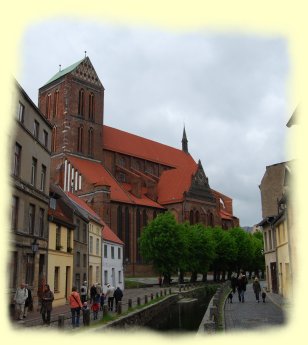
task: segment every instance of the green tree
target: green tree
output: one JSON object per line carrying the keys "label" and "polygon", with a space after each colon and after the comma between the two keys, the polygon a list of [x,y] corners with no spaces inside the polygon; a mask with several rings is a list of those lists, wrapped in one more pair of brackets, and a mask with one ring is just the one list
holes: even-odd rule
{"label": "green tree", "polygon": [[166,282],[170,282],[171,274],[177,272],[179,265],[179,259],[184,249],[184,243],[179,226],[174,217],[170,212],[167,212],[159,215],[145,227],[139,240],[141,254],[145,261],[152,264],[155,270],[160,274],[164,276]]}
{"label": "green tree", "polygon": [[223,229],[219,227],[214,227],[212,231],[215,242],[215,250],[216,256],[213,262],[212,268],[214,276],[214,281],[219,280],[220,272],[223,272],[223,278],[225,275],[225,271],[232,269],[232,265],[238,254],[237,242],[230,232]]}

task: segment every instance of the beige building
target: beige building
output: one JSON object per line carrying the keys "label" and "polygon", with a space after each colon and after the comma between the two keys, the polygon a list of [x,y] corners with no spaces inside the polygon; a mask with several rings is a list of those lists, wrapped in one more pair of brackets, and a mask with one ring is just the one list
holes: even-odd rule
{"label": "beige building", "polygon": [[64,305],[72,289],[73,281],[73,262],[74,240],[74,232],[75,226],[73,222],[73,212],[63,201],[59,195],[52,193],[49,214],[49,229],[48,252],[48,278],[47,282],[54,293],[54,299],[53,306]]}
{"label": "beige building", "polygon": [[98,283],[102,285],[102,278],[101,274],[102,270],[102,233],[103,223],[99,216],[89,207],[85,201],[81,199],[77,196],[69,192],[65,193],[75,205],[80,208],[87,213],[88,219],[89,220],[88,227],[89,238],[88,239],[88,286],[90,287],[94,283]]}
{"label": "beige building", "polygon": [[8,274],[9,278],[8,286],[10,295],[13,296],[16,288],[21,282],[25,282],[32,291],[35,307],[38,301],[37,297],[39,286],[46,279],[47,269],[47,256],[48,224],[47,220],[49,197],[50,164],[51,144],[51,124],[41,113],[20,85],[16,81],[14,89],[14,100],[12,114],[16,120],[16,131],[11,134],[11,185],[12,189],[10,243],[9,241],[10,260],[8,264],[9,270]]}
{"label": "beige building", "polygon": [[262,205],[262,213],[263,219],[258,225],[262,228],[264,239],[264,246],[267,286],[268,291],[281,294],[284,297],[288,298],[292,297],[292,269],[293,243],[292,239],[293,227],[293,219],[291,210],[290,193],[289,195],[290,178],[292,171],[293,163],[289,161],[276,164],[267,167],[260,186]]}

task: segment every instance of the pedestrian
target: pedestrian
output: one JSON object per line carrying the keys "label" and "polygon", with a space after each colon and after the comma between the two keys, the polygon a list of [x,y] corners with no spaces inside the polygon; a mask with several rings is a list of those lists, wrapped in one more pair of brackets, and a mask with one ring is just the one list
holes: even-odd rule
{"label": "pedestrian", "polygon": [[16,290],[14,298],[15,308],[15,319],[20,320],[22,320],[24,315],[25,303],[28,297],[28,292],[26,288],[24,283],[22,283],[21,282],[20,287],[19,286]]}
{"label": "pedestrian", "polygon": [[79,327],[80,313],[82,306],[82,305],[79,293],[78,294],[77,289],[74,285],[72,288],[72,291],[69,297],[69,303],[71,311],[72,319],[72,327],[75,328],[75,327]]}
{"label": "pedestrian", "polygon": [[43,291],[41,301],[41,309],[40,311],[42,315],[43,323],[48,325],[50,324],[52,307],[52,303],[54,299],[54,295],[50,288],[48,284],[46,284]]}
{"label": "pedestrian", "polygon": [[100,308],[100,295],[96,294],[94,298],[94,300],[92,304],[91,308],[93,312],[93,320],[97,320],[98,316],[98,312]]}
{"label": "pedestrian", "polygon": [[108,309],[109,311],[113,311],[114,295],[115,288],[108,283],[107,286],[106,296],[108,304]]}
{"label": "pedestrian", "polygon": [[87,281],[85,281],[84,280],[83,285],[82,284],[80,290],[80,294],[81,302],[83,303],[87,301]]}
{"label": "pedestrian", "polygon": [[100,309],[102,312],[104,304],[105,300],[105,294],[102,292],[100,296]]}
{"label": "pedestrian", "polygon": [[83,319],[83,325],[85,326],[89,326],[90,324],[90,310],[86,301],[85,303],[84,301],[82,309]]}
{"label": "pedestrian", "polygon": [[96,287],[95,283],[93,283],[90,289],[90,303],[92,304],[96,295],[97,291],[96,293]]}
{"label": "pedestrian", "polygon": [[118,308],[118,304],[120,300],[121,302],[123,295],[123,293],[119,286],[118,286],[114,292],[115,304],[115,309],[117,312]]}
{"label": "pedestrian", "polygon": [[26,318],[27,316],[28,311],[32,311],[33,309],[33,302],[31,290],[26,283],[26,286],[25,286],[27,290],[28,294],[28,296],[25,302],[25,306],[24,311],[23,318]]}
{"label": "pedestrian", "polygon": [[245,303],[244,302],[244,294],[246,290],[247,280],[247,279],[243,271],[241,270],[237,280],[237,286],[239,302]]}
{"label": "pedestrian", "polygon": [[256,298],[256,302],[259,303],[259,297],[261,290],[261,286],[259,282],[258,277],[255,277],[255,279],[253,283],[253,290],[255,294]]}
{"label": "pedestrian", "polygon": [[234,271],[231,276],[231,286],[233,294],[235,293],[237,284],[237,279],[236,274]]}
{"label": "pedestrian", "polygon": [[99,284],[101,283],[97,283],[96,286],[96,294],[101,295],[102,289],[101,285]]}

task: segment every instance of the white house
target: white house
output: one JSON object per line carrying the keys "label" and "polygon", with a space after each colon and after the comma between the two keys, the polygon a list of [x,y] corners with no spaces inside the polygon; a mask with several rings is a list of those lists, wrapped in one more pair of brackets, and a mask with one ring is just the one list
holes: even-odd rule
{"label": "white house", "polygon": [[123,292],[124,288],[124,281],[123,258],[123,250],[124,244],[108,226],[104,223],[102,234],[103,241],[102,242],[102,251],[103,255],[102,260],[102,271],[103,291],[106,292],[108,283],[116,287],[120,287]]}

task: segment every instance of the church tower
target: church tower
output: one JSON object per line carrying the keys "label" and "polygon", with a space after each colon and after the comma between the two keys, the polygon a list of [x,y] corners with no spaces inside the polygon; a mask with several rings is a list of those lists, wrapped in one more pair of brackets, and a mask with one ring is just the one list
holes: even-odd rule
{"label": "church tower", "polygon": [[189,153],[188,150],[188,142],[185,129],[185,125],[184,127],[182,141],[182,151],[188,154]]}
{"label": "church tower", "polygon": [[86,57],[70,66],[58,72],[44,85],[39,90],[39,98],[38,105],[40,110],[53,125],[52,140],[52,155],[72,154],[100,161],[102,161],[102,127],[104,119],[104,88],[89,58],[90,57]]}

